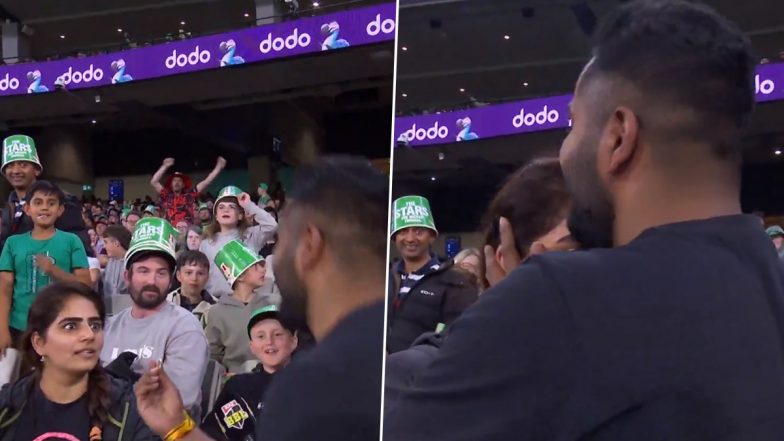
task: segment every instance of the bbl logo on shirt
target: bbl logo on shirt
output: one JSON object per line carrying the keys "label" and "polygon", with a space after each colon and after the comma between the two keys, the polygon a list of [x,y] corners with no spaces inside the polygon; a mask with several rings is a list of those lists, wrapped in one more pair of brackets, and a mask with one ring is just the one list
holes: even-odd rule
{"label": "bbl logo on shirt", "polygon": [[249,418],[248,414],[235,399],[220,407],[224,415],[223,419],[227,427],[238,429],[243,429],[244,421]]}

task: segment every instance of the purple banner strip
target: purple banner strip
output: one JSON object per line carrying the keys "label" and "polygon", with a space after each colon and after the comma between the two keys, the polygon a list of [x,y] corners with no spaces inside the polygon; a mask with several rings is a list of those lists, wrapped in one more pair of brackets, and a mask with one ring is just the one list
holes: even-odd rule
{"label": "purple banner strip", "polygon": [[[569,94],[494,105],[458,111],[452,111],[436,114],[407,117],[396,117],[395,122],[395,139],[399,141],[406,139],[409,146],[423,146],[465,141],[523,133],[565,128],[571,125],[568,108],[573,95]],[[784,99],[784,63],[759,65],[755,81],[757,103]]]}
{"label": "purple banner strip", "polygon": [[68,89],[76,89],[110,85],[248,63],[394,40],[396,21],[396,8],[394,2],[374,6],[229,32],[90,57],[65,59],[57,61],[0,66],[0,96],[53,91],[58,80]]}

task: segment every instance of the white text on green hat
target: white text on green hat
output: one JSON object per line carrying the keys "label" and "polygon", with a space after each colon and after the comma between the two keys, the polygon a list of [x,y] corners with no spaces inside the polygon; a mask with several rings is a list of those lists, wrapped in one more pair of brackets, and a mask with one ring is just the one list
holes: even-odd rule
{"label": "white text on green hat", "polygon": [[421,196],[411,195],[396,199],[393,204],[394,216],[392,220],[391,233],[393,235],[403,229],[414,227],[418,227],[430,229],[437,234],[437,230],[434,221],[428,200]]}
{"label": "white text on green hat", "polygon": [[13,162],[22,161],[30,162],[35,164],[42,169],[35,144],[34,140],[30,136],[18,134],[10,136],[4,139],[3,144],[3,159],[1,168],[4,170],[7,165]]}

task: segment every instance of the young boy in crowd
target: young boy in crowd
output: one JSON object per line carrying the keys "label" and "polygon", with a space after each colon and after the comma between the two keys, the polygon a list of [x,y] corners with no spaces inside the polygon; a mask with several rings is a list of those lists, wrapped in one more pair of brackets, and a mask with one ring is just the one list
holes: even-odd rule
{"label": "young boy in crowd", "polygon": [[291,361],[293,352],[297,349],[298,341],[296,331],[280,317],[277,305],[270,305],[254,311],[247,325],[247,334],[250,339],[249,348],[260,365],[250,373],[231,376],[220,393],[211,412],[205,418],[199,427],[216,440],[237,441],[245,441],[247,435],[254,433],[255,419],[263,409],[262,397],[277,372],[282,369]]}
{"label": "young boy in crowd", "polygon": [[102,263],[105,263],[100,291],[103,296],[109,296],[128,293],[127,286],[124,276],[125,269],[124,264],[124,259],[131,240],[131,234],[126,228],[119,225],[110,225],[104,230],[103,239],[106,255],[101,257]]}
{"label": "young boy in crowd", "polygon": [[50,283],[56,281],[80,282],[88,286],[92,286],[86,252],[81,240],[74,234],[55,229],[55,222],[64,213],[65,195],[61,189],[50,182],[41,180],[34,183],[27,193],[24,208],[25,214],[31,218],[34,225],[31,232],[12,236],[8,238],[0,255],[0,351],[3,351],[17,341],[27,326],[28,311],[38,291]]}
{"label": "young boy in crowd", "polygon": [[203,328],[207,325],[207,312],[217,301],[205,289],[209,274],[209,261],[206,255],[200,251],[184,250],[178,255],[176,263],[176,277],[181,286],[167,296],[167,301],[184,308],[193,313],[200,322]]}
{"label": "young boy in crowd", "polygon": [[215,257],[215,263],[231,286],[233,291],[230,295],[221,296],[217,304],[210,309],[208,322],[205,331],[209,345],[211,357],[225,366],[230,373],[241,373],[247,371],[245,364],[255,359],[248,345],[249,340],[247,332],[243,325],[249,321],[252,312],[267,305],[263,297],[257,295],[253,292],[264,284],[266,271],[264,267],[264,259],[238,240],[232,240],[222,247]]}

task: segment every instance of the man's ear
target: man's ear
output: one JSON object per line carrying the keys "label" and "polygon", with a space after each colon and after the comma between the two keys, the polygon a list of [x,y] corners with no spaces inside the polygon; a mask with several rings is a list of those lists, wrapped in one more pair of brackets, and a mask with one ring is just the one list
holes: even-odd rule
{"label": "man's ear", "polygon": [[639,152],[639,120],[637,116],[629,107],[619,106],[611,115],[605,127],[600,144],[600,163],[609,175],[615,175],[623,172]]}
{"label": "man's ear", "polygon": [[317,266],[319,261],[323,256],[325,249],[325,240],[322,232],[314,224],[309,224],[304,229],[297,247],[298,268],[303,274]]}

